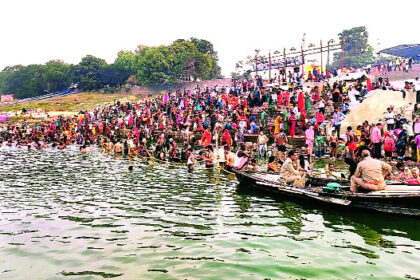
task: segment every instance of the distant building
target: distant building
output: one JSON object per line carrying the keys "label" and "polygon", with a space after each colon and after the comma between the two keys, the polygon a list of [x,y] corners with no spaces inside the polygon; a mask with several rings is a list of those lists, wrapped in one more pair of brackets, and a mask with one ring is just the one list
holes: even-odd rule
{"label": "distant building", "polygon": [[1,98],[1,102],[12,102],[14,100],[13,95],[2,95]]}

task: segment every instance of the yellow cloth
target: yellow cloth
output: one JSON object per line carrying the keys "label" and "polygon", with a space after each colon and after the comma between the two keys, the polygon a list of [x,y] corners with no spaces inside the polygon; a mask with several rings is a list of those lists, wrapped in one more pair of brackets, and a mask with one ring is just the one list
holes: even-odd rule
{"label": "yellow cloth", "polygon": [[279,115],[275,120],[274,124],[275,126],[274,134],[275,132],[275,134],[280,132],[280,128],[281,118]]}

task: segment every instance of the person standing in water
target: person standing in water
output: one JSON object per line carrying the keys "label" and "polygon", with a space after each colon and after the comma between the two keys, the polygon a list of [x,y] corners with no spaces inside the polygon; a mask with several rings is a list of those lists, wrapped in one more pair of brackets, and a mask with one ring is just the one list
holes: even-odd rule
{"label": "person standing in water", "polygon": [[188,171],[192,172],[194,168],[194,164],[196,163],[195,157],[193,151],[193,149],[191,148],[187,150],[187,154],[188,158],[187,161],[187,165]]}

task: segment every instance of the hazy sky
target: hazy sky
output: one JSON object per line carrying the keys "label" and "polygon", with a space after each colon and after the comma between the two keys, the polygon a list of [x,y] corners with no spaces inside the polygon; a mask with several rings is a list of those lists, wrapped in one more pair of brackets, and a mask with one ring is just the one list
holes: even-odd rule
{"label": "hazy sky", "polygon": [[209,40],[218,52],[223,75],[230,75],[236,61],[254,53],[254,49],[261,49],[264,54],[271,50],[295,47],[300,47],[302,36],[306,31],[306,42],[319,44],[320,38],[325,42],[331,38],[336,39],[338,33],[345,29],[362,25],[367,26],[369,32],[371,45],[376,49],[381,49],[399,44],[410,43],[420,43],[419,20],[420,0],[380,1],[373,0],[333,1],[263,1],[227,1],[172,0],[164,1],[126,1],[60,0],[42,1],[0,0],[0,24],[1,28],[0,61],[0,70],[9,65],[43,63],[52,59],[60,59],[70,63],[78,63],[83,56],[90,54],[113,62],[119,50],[134,50],[138,44],[149,45],[169,44],[179,38],[187,39],[193,36]]}

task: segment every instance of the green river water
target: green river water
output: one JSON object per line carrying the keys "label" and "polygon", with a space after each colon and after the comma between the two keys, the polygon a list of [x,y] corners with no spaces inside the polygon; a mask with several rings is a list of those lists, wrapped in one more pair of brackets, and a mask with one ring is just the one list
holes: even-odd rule
{"label": "green river water", "polygon": [[[234,176],[211,170],[198,169],[189,174],[184,166],[154,165],[125,158],[115,158],[94,149],[84,156],[75,147],[62,151],[33,151],[4,147],[0,151],[0,265],[0,279],[271,279],[395,279],[420,277],[420,220],[358,211],[319,209],[274,197],[239,185]],[[128,173],[128,165],[134,165],[134,173]]]}

